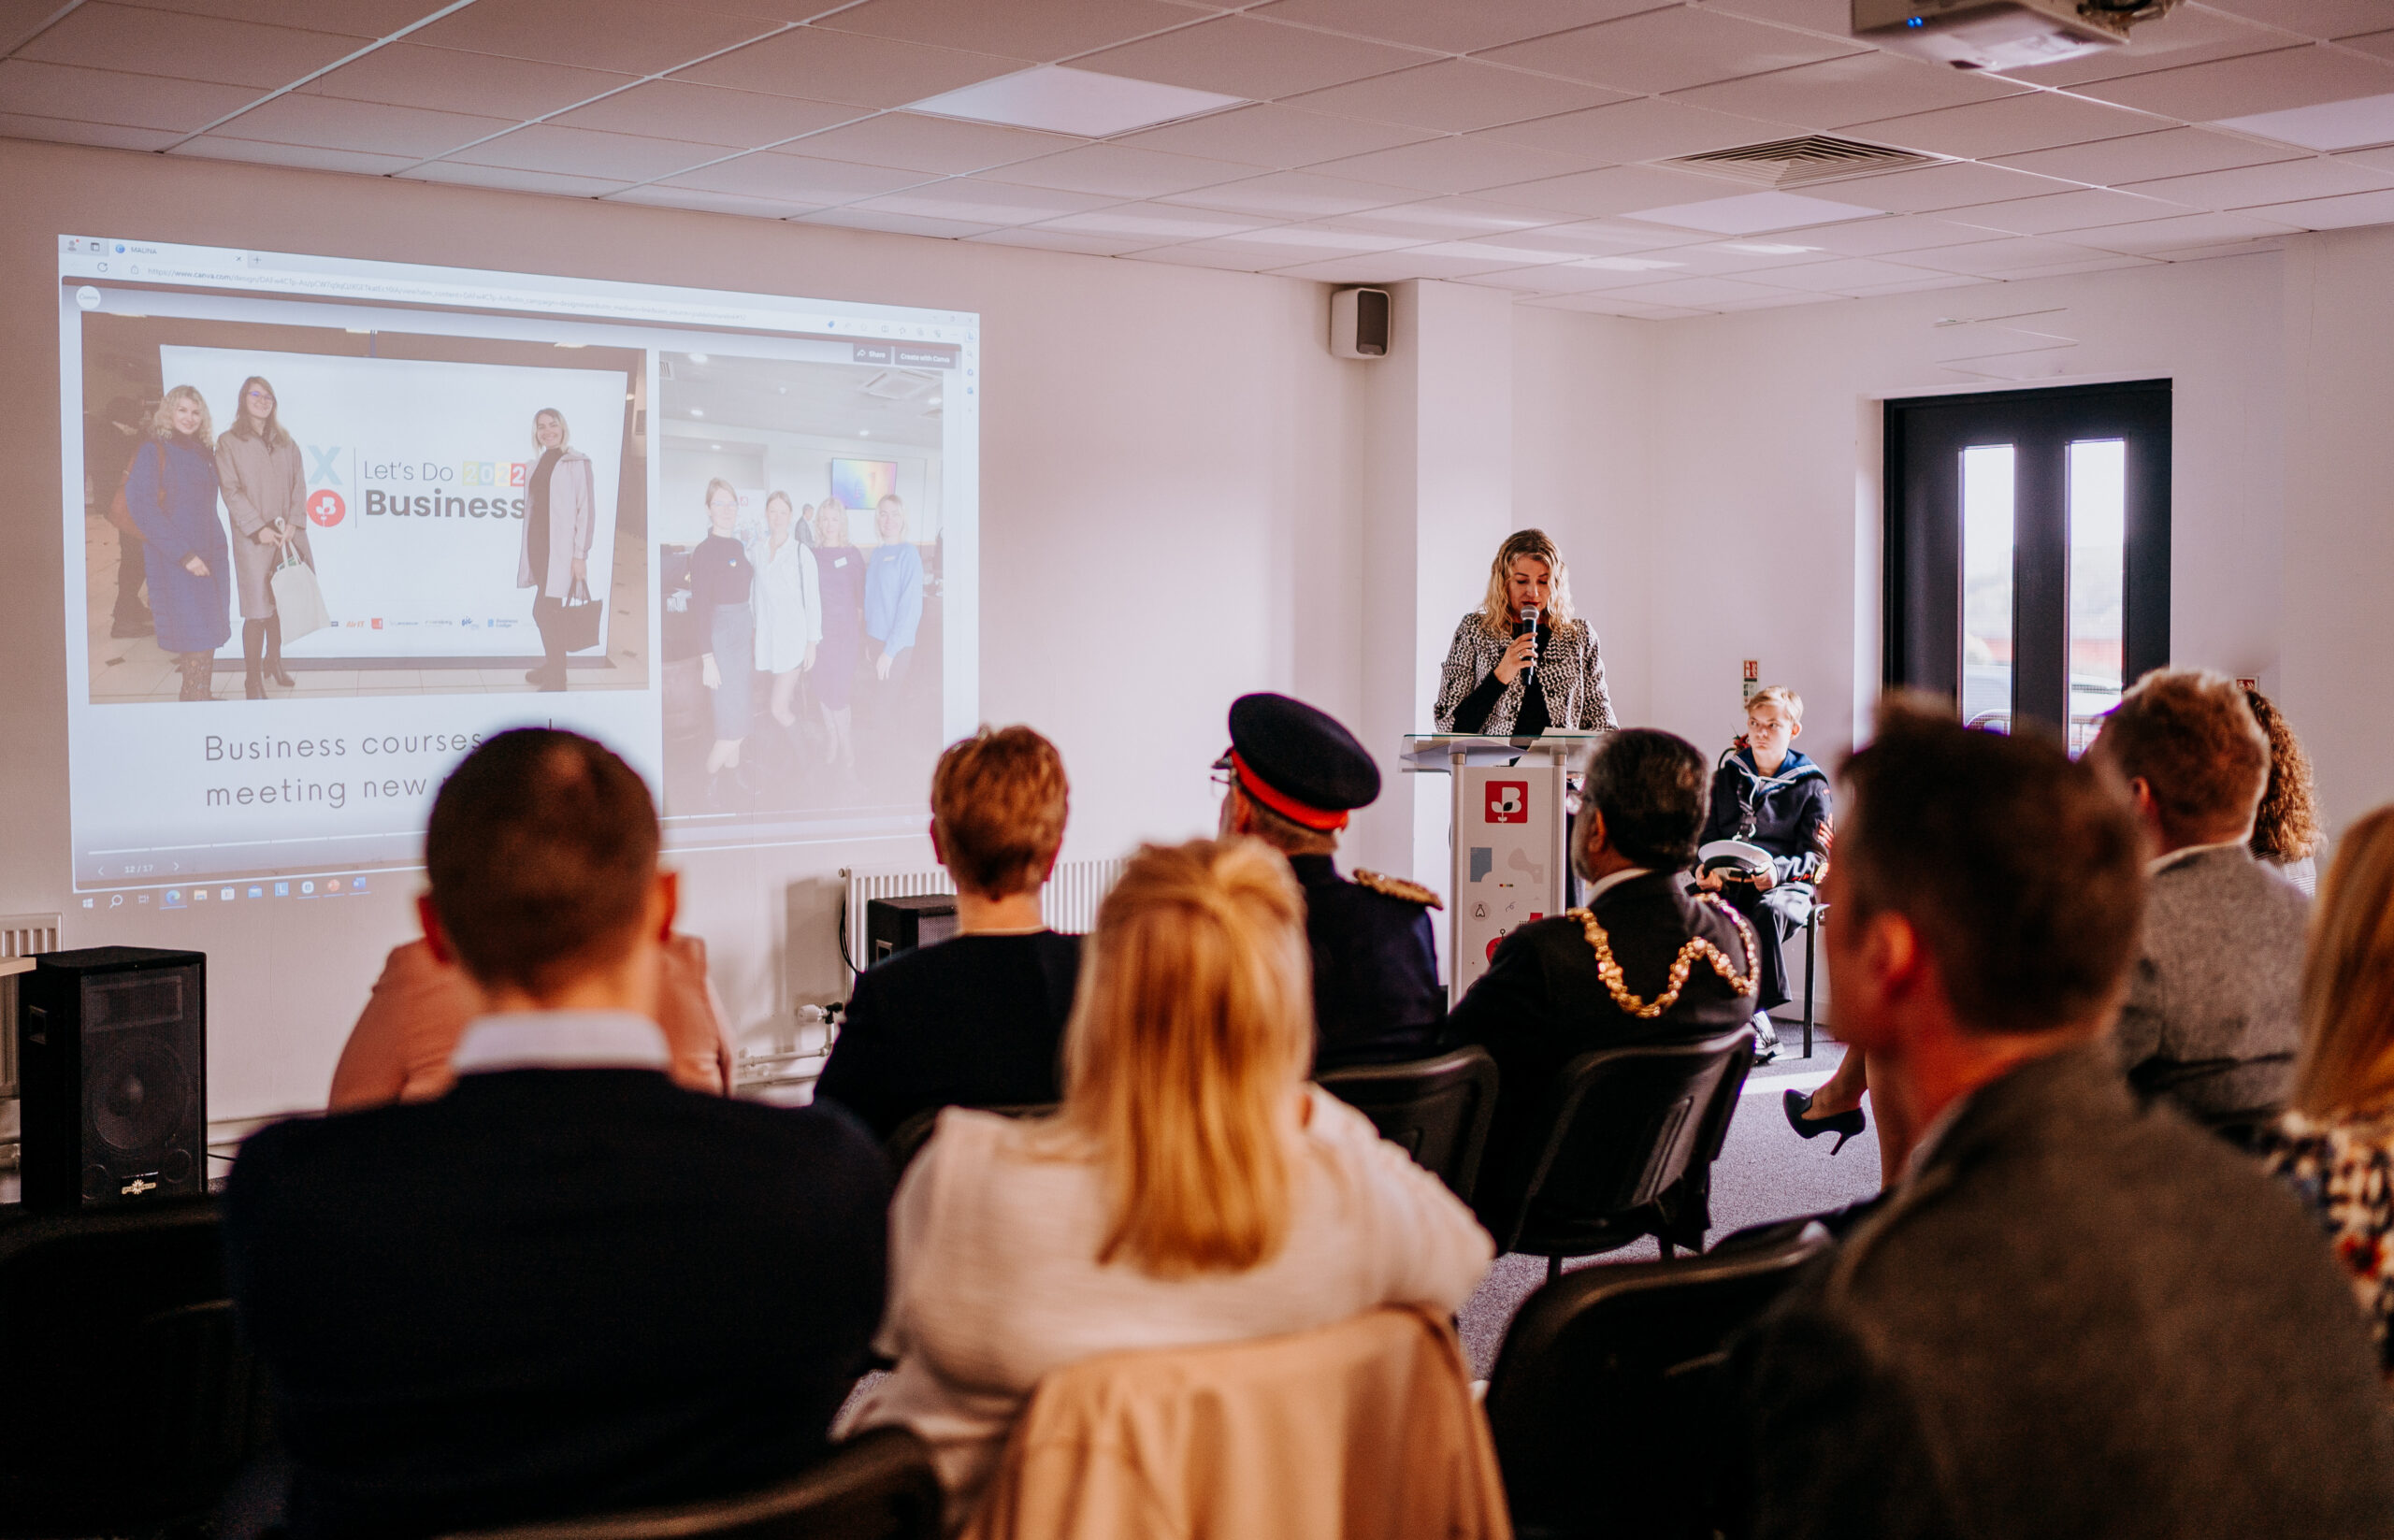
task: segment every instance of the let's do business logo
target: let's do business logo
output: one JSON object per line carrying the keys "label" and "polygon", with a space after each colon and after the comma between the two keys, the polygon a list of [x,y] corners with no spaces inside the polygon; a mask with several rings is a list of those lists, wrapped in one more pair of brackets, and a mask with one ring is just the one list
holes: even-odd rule
{"label": "let's do business logo", "polygon": [[[471,497],[472,490],[506,488],[520,491],[527,486],[530,464],[516,461],[415,462],[361,457],[356,479],[364,485],[366,514],[427,517],[521,518],[526,509],[523,497]],[[349,510],[340,466],[349,446],[303,446],[310,461],[308,515],[312,524],[327,529],[342,523]],[[425,495],[416,496],[392,487],[426,487]],[[441,496],[451,487],[462,489],[457,497]]]}

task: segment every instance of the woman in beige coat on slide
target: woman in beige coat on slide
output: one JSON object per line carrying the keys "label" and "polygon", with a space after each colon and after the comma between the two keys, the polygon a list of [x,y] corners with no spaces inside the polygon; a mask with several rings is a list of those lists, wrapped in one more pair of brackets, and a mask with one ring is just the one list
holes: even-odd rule
{"label": "woman in beige coat on slide", "polygon": [[567,653],[561,629],[564,607],[575,584],[584,581],[596,527],[595,480],[589,456],[570,447],[570,429],[560,411],[547,407],[535,413],[532,439],[541,454],[528,477],[523,542],[520,547],[518,588],[537,588],[532,615],[541,638],[545,661],[525,676],[543,692],[561,692],[567,688]]}
{"label": "woman in beige coat on slide", "polygon": [[307,487],[300,449],[280,424],[274,388],[261,376],[245,380],[231,427],[215,441],[219,484],[233,529],[232,552],[241,616],[247,698],[267,698],[266,682],[290,688],[295,682],[282,667],[281,617],[275,605],[271,581],[286,543],[313,569],[306,510]]}

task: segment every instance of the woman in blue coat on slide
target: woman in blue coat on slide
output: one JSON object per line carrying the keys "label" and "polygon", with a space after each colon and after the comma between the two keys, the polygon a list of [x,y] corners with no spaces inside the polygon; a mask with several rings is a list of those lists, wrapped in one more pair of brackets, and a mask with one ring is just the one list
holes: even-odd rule
{"label": "woman in blue coat on slide", "polygon": [[209,408],[195,388],[180,384],[165,394],[147,439],[135,454],[123,493],[126,508],[145,538],[144,559],[158,646],[174,655],[183,679],[180,700],[213,700],[214,655],[229,639],[232,568],[229,544],[218,511],[219,480]]}

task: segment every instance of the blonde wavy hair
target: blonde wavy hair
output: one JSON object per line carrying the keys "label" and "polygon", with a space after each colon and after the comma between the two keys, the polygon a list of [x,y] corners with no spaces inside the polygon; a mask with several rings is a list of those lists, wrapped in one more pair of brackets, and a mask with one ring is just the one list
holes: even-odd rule
{"label": "blonde wavy hair", "polygon": [[2301,991],[2302,1038],[2289,1101],[2296,1110],[2316,1118],[2394,1103],[2394,806],[2378,808],[2357,821],[2340,842],[2321,885],[2311,923]]}
{"label": "blonde wavy hair", "polygon": [[173,410],[177,402],[187,399],[197,405],[200,415],[200,425],[195,438],[212,446],[216,437],[212,425],[212,416],[203,395],[194,386],[183,384],[170,388],[165,394],[151,419],[149,436],[160,441],[172,440],[177,431],[173,423]]}
{"label": "blonde wavy hair", "polygon": [[1065,1097],[1055,1126],[1093,1146],[1104,1179],[1110,1217],[1097,1258],[1102,1264],[1122,1259],[1155,1278],[1247,1271],[1278,1252],[1291,1223],[1291,1109],[1309,1066],[1314,1028],[1303,897],[1285,860],[1259,841],[1236,839],[1141,848],[1103,902],[1085,955],[1063,1048]]}
{"label": "blonde wavy hair", "polygon": [[1518,616],[1509,600],[1507,579],[1511,563],[1518,557],[1531,556],[1549,566],[1552,583],[1546,615],[1550,624],[1568,624],[1574,617],[1566,568],[1556,543],[1541,530],[1530,527],[1511,534],[1500,546],[1491,566],[1488,585],[1479,612],[1482,626],[1491,636],[1509,638]]}

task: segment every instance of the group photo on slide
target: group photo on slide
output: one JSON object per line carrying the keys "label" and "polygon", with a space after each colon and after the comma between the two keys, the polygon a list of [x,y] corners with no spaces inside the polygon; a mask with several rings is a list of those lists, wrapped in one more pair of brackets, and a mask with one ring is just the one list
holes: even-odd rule
{"label": "group photo on slide", "polygon": [[940,743],[943,623],[942,380],[935,370],[671,353],[659,365],[659,518],[666,814],[677,817],[874,809],[900,799],[928,773]]}
{"label": "group photo on slide", "polygon": [[551,343],[94,310],[85,313],[81,417],[87,665],[92,705],[367,696],[648,688],[647,472],[637,411],[644,362],[639,350],[581,348],[565,368]]}

